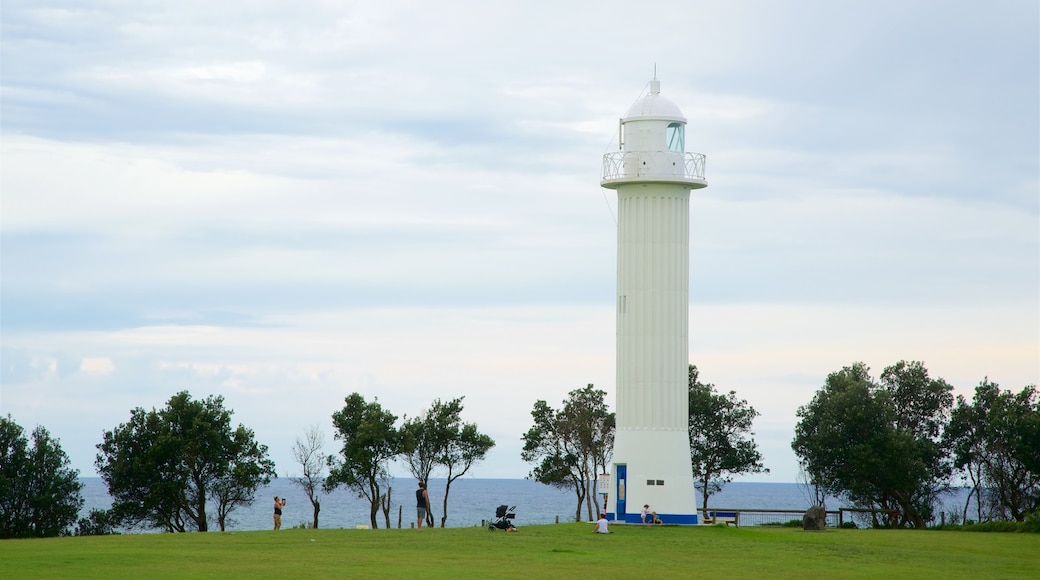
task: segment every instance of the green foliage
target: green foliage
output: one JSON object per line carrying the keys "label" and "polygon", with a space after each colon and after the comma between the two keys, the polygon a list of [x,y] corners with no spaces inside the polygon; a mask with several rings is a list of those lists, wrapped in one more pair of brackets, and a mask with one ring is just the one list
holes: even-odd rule
{"label": "green foliage", "polygon": [[969,403],[964,397],[958,397],[944,440],[952,450],[954,465],[968,475],[972,483],[972,492],[978,500],[977,519],[1008,519],[1022,521],[1031,513],[1040,509],[1040,404],[1035,386],[1028,386],[1018,393],[1001,390],[998,385],[985,379],[976,389],[973,400]]}
{"label": "green foliage", "polygon": [[1028,515],[1023,523],[1022,521],[1022,531],[1032,533],[1040,533],[1040,509]]}
{"label": "green foliage", "polygon": [[[491,437],[479,432],[476,424],[462,422],[461,415],[463,406],[462,397],[446,402],[437,399],[422,415],[405,421],[400,430],[403,456],[413,476],[420,481],[428,482],[435,467],[443,467],[446,472],[446,482],[442,508],[441,527],[445,527],[448,514],[448,499],[452,483],[485,458],[487,453],[496,444]],[[433,524],[432,508],[427,515],[427,523]]]}
{"label": "green foliage", "polygon": [[353,393],[345,398],[345,406],[331,415],[336,430],[335,439],[342,441],[341,458],[328,457],[329,474],[324,487],[328,492],[340,485],[344,485],[370,502],[370,523],[373,529],[378,528],[377,515],[382,506],[386,527],[390,528],[389,513],[389,473],[388,462],[401,452],[401,434],[394,426],[397,416],[383,409],[376,399],[369,404],[359,393]]}
{"label": "green foliage", "polygon": [[80,518],[75,531],[75,535],[80,536],[94,536],[120,534],[116,530],[117,522],[109,510],[91,509],[88,518]]}
{"label": "green foliage", "polygon": [[170,532],[205,531],[209,529],[209,505],[215,505],[214,517],[222,532],[236,506],[252,504],[256,490],[275,476],[274,465],[267,457],[267,447],[256,443],[253,432],[240,424],[236,429],[231,426],[231,412],[223,407],[223,397],[212,397],[194,402],[187,391],[172,396],[164,409],[148,411],[140,408],[132,409],[129,421],[104,434],[96,460],[98,472],[106,483],[113,500],[112,515],[122,524],[132,527],[142,525],[157,527]]}
{"label": "green foliage", "polygon": [[929,529],[952,531],[987,532],[1019,533],[1040,534],[1040,511],[1025,516],[1023,521],[994,520],[981,523],[969,520],[962,525],[951,523],[941,526],[936,526]]}
{"label": "green foliage", "polygon": [[798,409],[799,421],[792,446],[813,482],[836,496],[844,496],[857,505],[885,512],[883,526],[924,528],[932,513],[936,499],[947,487],[951,469],[939,437],[952,401],[951,387],[940,379],[930,379],[922,363],[901,362],[883,370],[881,383],[874,383],[865,364],[858,363],[828,375],[825,385],[809,404]]}
{"label": "green foliage", "polygon": [[[803,521],[799,519],[793,519],[786,522],[769,522],[758,525],[760,527],[767,527],[790,528],[803,528]],[[725,527],[728,524],[722,523],[714,525]]]}
{"label": "green foliage", "polygon": [[[462,423],[459,413],[455,413],[450,419],[449,425],[452,433],[445,443],[437,456],[437,464],[443,466],[446,471],[446,483],[442,509],[441,528],[445,527],[448,514],[448,500],[451,484],[467,472],[471,467],[485,458],[489,450],[494,447],[495,443],[491,437],[478,431],[477,425],[473,423]],[[461,399],[456,399],[459,403],[459,412],[461,412]]]}
{"label": "green foliage", "polygon": [[79,472],[70,468],[70,462],[57,440],[53,439],[44,427],[38,426],[33,430],[31,444],[24,434],[24,430],[9,417],[0,417],[0,538],[50,537],[67,534],[69,527],[74,523],[83,504],[82,486],[78,478]]}
{"label": "green foliage", "polygon": [[998,520],[961,526],[961,531],[982,532],[1013,533],[1022,531],[1022,525],[1018,522]]}
{"label": "green foliage", "polygon": [[528,477],[547,485],[574,489],[577,500],[575,521],[582,521],[582,506],[586,508],[588,518],[591,522],[600,511],[598,499],[593,492],[597,474],[605,471],[612,454],[615,429],[615,414],[608,411],[605,401],[606,391],[594,389],[590,383],[586,388],[571,391],[560,410],[554,410],[543,400],[537,400],[531,412],[534,424],[523,437],[525,443],[521,456],[525,462],[539,463]]}
{"label": "green foliage", "polygon": [[717,393],[713,384],[700,383],[697,366],[690,364],[689,369],[689,421],[688,425],[691,450],[691,462],[696,488],[701,491],[703,500],[702,510],[708,511],[708,497],[722,490],[724,485],[732,480],[732,476],[745,473],[769,473],[768,469],[764,467],[751,430],[753,421],[759,414],[745,401],[737,398],[734,390],[724,394]]}

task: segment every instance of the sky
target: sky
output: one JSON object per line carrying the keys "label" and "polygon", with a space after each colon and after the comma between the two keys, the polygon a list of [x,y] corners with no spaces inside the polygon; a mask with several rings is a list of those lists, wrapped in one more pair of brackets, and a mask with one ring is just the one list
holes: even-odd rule
{"label": "sky", "polygon": [[707,186],[691,196],[690,360],[720,392],[734,391],[758,412],[753,434],[770,472],[737,480],[797,482],[798,462],[791,448],[798,407],[809,403],[830,373],[862,360],[875,376],[899,360],[918,361],[968,399],[984,378],[1015,391],[1040,380],[1040,10],[1036,2],[833,1],[395,1],[5,1],[0,8],[0,411],[27,429],[46,426],[83,476],[94,476],[95,446],[136,408],[160,408],[181,389],[200,399],[217,394],[268,450],[280,476],[299,474],[290,448],[312,426],[326,433],[326,453],[337,452],[330,416],[355,391],[401,417],[416,417],[434,401],[464,397],[464,417],[498,443],[471,477],[522,478],[533,468],[519,457],[535,400],[559,407],[570,391],[593,383],[613,406],[615,379],[616,192],[599,187],[602,155],[617,149],[617,124],[654,75],[687,118],[686,150],[707,154]]}

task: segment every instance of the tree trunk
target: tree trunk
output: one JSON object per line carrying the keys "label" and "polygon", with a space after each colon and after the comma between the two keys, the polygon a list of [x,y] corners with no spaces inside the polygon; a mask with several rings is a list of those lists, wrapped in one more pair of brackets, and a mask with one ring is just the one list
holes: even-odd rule
{"label": "tree trunk", "polygon": [[583,486],[585,490],[585,500],[589,521],[596,521],[598,518],[598,501],[596,500],[593,485],[586,476]]}
{"label": "tree trunk", "polygon": [[313,516],[312,529],[318,529],[319,523],[320,502],[316,499],[312,499],[313,511]]}
{"label": "tree trunk", "polygon": [[378,529],[378,524],[377,517],[379,510],[382,497],[380,488],[373,479],[369,481],[370,521],[371,529]]}
{"label": "tree trunk", "polygon": [[[912,522],[916,529],[926,529],[926,524],[916,510],[911,505],[902,493],[896,492],[893,495],[901,511],[900,517],[904,520]],[[894,526],[897,522],[893,522]]]}
{"label": "tree trunk", "polygon": [[208,518],[206,514],[205,497],[205,491],[200,489],[197,504],[197,523],[200,532],[208,532]]}
{"label": "tree trunk", "polygon": [[450,472],[447,480],[445,489],[445,493],[442,506],[442,514],[440,527],[443,528],[446,526],[447,512],[448,499],[450,487],[452,481]]}
{"label": "tree trunk", "polygon": [[392,487],[388,487],[387,492],[382,499],[382,509],[384,517],[385,525],[386,529],[391,529],[390,518],[390,507],[391,501]]}
{"label": "tree trunk", "polygon": [[582,521],[581,516],[581,512],[585,498],[585,490],[582,482],[572,476],[572,482],[576,491],[577,499],[575,521],[578,522]]}

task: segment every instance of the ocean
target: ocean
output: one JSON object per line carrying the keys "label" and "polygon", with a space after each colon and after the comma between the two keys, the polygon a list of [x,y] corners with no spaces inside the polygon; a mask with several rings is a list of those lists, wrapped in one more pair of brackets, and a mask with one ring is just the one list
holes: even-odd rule
{"label": "ocean", "polygon": [[[481,479],[464,477],[453,482],[449,493],[447,527],[479,526],[494,519],[495,508],[500,505],[516,506],[514,524],[518,526],[575,521],[576,496],[573,491],[559,489],[524,479]],[[282,528],[311,525],[312,507],[304,492],[288,478],[277,478],[257,492],[255,502],[249,506],[240,506],[232,513],[228,531],[266,530],[272,528],[273,499],[275,495],[286,498],[288,503],[283,511]],[[759,509],[805,511],[811,503],[803,485],[794,483],[731,482],[709,498],[709,508],[751,510]],[[343,487],[320,497],[319,528],[351,528],[369,524],[369,504]],[[396,478],[392,481],[390,526],[397,528],[400,508],[400,526],[407,528],[415,522],[414,492],[417,487],[416,479]],[[92,508],[108,509],[112,502],[100,477],[81,477],[85,502],[82,512],[84,518]],[[445,479],[431,479],[428,488],[436,524],[440,525],[443,508]],[[966,490],[959,490],[944,503],[943,510],[958,513],[962,510]],[[827,509],[837,509],[841,505],[836,498],[827,501]],[[378,517],[379,528],[386,526],[381,512]],[[217,530],[214,519],[210,525],[211,530]],[[588,520],[583,508],[582,521]],[[211,516],[216,510],[210,505]]]}

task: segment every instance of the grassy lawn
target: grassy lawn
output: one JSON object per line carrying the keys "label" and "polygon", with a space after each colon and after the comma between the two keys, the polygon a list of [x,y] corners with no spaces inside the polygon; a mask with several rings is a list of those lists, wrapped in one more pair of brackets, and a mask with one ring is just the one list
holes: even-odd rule
{"label": "grassy lawn", "polygon": [[280,578],[538,578],[581,577],[593,579],[620,578],[760,577],[765,578],[1040,578],[1040,535],[893,530],[831,530],[813,533],[791,528],[634,526],[614,525],[610,535],[591,534],[591,523],[523,527],[515,534],[476,528],[413,530],[286,530],[225,533],[153,534],[0,541],[0,578],[189,578],[217,577]]}

